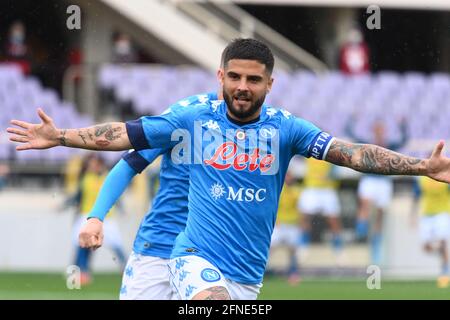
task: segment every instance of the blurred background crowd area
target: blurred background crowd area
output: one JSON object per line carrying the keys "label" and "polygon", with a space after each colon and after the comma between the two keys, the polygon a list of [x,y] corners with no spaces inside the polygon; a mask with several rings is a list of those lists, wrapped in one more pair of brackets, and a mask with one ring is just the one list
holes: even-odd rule
{"label": "blurred background crowd area", "polygon": [[[5,219],[0,228],[14,220],[12,212],[19,210],[28,216],[33,210],[37,216],[60,211],[59,204],[76,190],[77,178],[84,152],[76,149],[56,148],[45,151],[16,152],[13,144],[8,142],[5,130],[12,118],[37,122],[36,108],[41,107],[52,117],[58,127],[82,127],[105,121],[134,119],[140,116],[158,114],[180,99],[195,94],[216,91],[219,86],[215,76],[221,53],[227,42],[236,37],[254,37],[268,43],[276,57],[274,90],[267,96],[267,102],[308,120],[335,136],[358,141],[376,142],[376,127],[383,125],[385,144],[400,144],[399,152],[427,158],[438,139],[449,139],[450,125],[450,5],[445,1],[430,1],[428,7],[409,5],[401,1],[381,1],[380,28],[369,29],[366,21],[370,18],[365,1],[333,1],[333,7],[326,1],[317,1],[315,5],[303,5],[301,1],[187,1],[161,0],[149,1],[89,0],[57,1],[5,0],[0,2],[0,188],[0,216]],[[395,178],[392,216],[385,222],[393,230],[404,230],[389,235],[391,254],[386,262],[395,270],[410,265],[419,253],[397,255],[403,247],[396,239],[408,239],[404,213],[409,210],[412,199],[412,178]],[[133,218],[124,220],[128,243],[132,241],[135,229],[157,189],[156,178],[159,170],[156,164],[137,179],[126,202]],[[344,240],[352,242],[357,206],[356,188],[360,174],[340,168],[337,174],[341,202]],[[28,268],[57,269],[68,262],[64,255],[49,264],[14,257],[11,248],[0,256],[0,269]],[[349,266],[365,266],[370,258],[356,246],[348,261]],[[293,161],[291,170],[298,185],[303,182],[306,162],[300,158]],[[318,220],[313,223],[313,241],[321,245],[327,238],[325,225]],[[105,152],[106,163],[111,167],[121,157],[121,152]],[[324,265],[329,263],[320,246],[315,264]],[[80,16],[75,18],[76,11],[67,11],[73,5],[80,7]],[[106,268],[112,265],[106,261],[100,264]],[[427,260],[424,267],[436,263]],[[79,28],[72,22],[79,18]],[[30,201],[21,201],[25,195]]]}

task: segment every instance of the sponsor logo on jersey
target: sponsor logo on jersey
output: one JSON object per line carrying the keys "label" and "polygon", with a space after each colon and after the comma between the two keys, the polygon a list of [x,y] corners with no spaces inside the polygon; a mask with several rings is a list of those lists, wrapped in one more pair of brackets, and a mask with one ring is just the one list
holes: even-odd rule
{"label": "sponsor logo on jersey", "polygon": [[279,168],[279,130],[273,126],[269,125],[265,125],[258,129],[251,128],[247,129],[230,129],[222,130],[218,121],[210,119],[203,121],[195,121],[193,137],[188,130],[182,129],[177,129],[172,132],[172,140],[178,143],[172,148],[171,157],[174,164],[196,164],[204,164],[219,170],[233,169],[237,171],[248,171],[252,172],[257,171],[262,174],[267,175],[272,175],[277,173]]}
{"label": "sponsor logo on jersey", "polygon": [[225,190],[223,186],[219,183],[214,183],[216,184],[213,184],[210,190],[210,193],[212,197],[214,200],[218,200],[220,198],[225,194]]}
{"label": "sponsor logo on jersey", "polygon": [[266,192],[267,192],[265,188],[256,189],[252,188],[243,188],[245,187],[233,188],[232,186],[228,186],[227,192],[224,187],[219,183],[215,183],[211,186],[210,191],[211,197],[215,200],[220,200],[226,193],[227,195],[225,199],[229,201],[246,202],[250,202],[254,201],[261,202],[266,199]]}
{"label": "sponsor logo on jersey", "polygon": [[250,153],[243,152],[239,153],[237,144],[233,142],[225,142],[217,148],[214,154],[209,158],[204,160],[204,163],[213,167],[219,170],[225,170],[233,167],[237,171],[241,171],[247,169],[251,172],[259,169],[262,172],[267,172],[271,167],[275,160],[275,155],[271,154],[260,155],[260,148],[256,148]]}

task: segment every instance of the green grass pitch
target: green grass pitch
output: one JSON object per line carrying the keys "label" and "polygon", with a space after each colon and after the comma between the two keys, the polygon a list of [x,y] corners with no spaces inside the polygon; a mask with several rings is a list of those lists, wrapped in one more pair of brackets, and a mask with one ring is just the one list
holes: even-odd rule
{"label": "green grass pitch", "polygon": [[[306,278],[297,286],[290,286],[283,278],[275,277],[266,277],[259,300],[276,300],[280,299],[293,300],[322,299],[439,299],[450,299],[450,288],[444,289],[437,288],[434,281],[397,281],[387,280],[381,282],[381,289],[367,290],[365,279],[326,279]],[[94,283],[79,290],[67,290],[63,274],[33,273],[0,273],[0,300],[11,299],[17,300],[40,299],[46,300],[51,299],[61,300],[72,299],[80,299],[113,300],[117,299],[121,280],[121,274],[94,274]]]}

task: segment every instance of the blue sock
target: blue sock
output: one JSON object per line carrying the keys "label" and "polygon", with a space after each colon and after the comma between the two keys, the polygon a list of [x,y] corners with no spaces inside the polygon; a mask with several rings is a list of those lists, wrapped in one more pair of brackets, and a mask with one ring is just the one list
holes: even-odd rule
{"label": "blue sock", "polygon": [[310,232],[302,232],[301,238],[300,240],[300,244],[303,246],[309,246],[309,245],[311,241],[311,236]]}
{"label": "blue sock", "polygon": [[340,252],[342,250],[343,246],[343,240],[340,234],[334,234],[332,240],[332,246],[334,251],[336,252]]}
{"label": "blue sock", "polygon": [[375,264],[380,264],[381,260],[382,239],[382,237],[380,233],[377,233],[373,235],[371,239],[371,253],[372,263]]}
{"label": "blue sock", "polygon": [[361,239],[367,237],[369,229],[369,224],[368,220],[357,220],[355,231],[357,239]]}
{"label": "blue sock", "polygon": [[298,271],[298,266],[297,259],[295,254],[292,254],[290,260],[289,275],[296,274],[297,274],[299,270]]}
{"label": "blue sock", "polygon": [[80,269],[83,272],[89,272],[89,261],[90,255],[91,253],[89,249],[79,247],[77,248],[76,259],[76,264]]}

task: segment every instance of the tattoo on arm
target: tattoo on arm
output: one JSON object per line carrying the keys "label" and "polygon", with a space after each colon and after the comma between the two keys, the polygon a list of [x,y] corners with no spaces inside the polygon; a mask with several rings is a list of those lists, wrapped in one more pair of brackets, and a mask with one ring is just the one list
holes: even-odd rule
{"label": "tattoo on arm", "polygon": [[61,137],[59,138],[60,144],[60,145],[65,146],[67,146],[65,135],[67,130],[66,129],[62,129],[61,132]]}
{"label": "tattoo on arm", "polygon": [[[120,138],[121,136],[121,128],[117,127],[116,128],[112,128],[108,130],[105,134],[106,139],[110,141],[112,141]],[[113,134],[116,133],[116,135]]]}
{"label": "tattoo on arm", "polygon": [[92,142],[94,139],[94,138],[89,129],[87,129],[87,133],[89,137],[89,138]]}
{"label": "tattoo on arm", "polygon": [[332,143],[328,152],[326,160],[337,165],[349,167],[361,172],[389,175],[416,175],[425,174],[425,160],[409,157],[392,151],[375,145],[365,144],[354,144],[335,139]]}
{"label": "tattoo on arm", "polygon": [[78,134],[83,141],[85,145],[87,144],[86,139],[86,138],[83,134],[82,130],[78,130]]}
{"label": "tattoo on arm", "polygon": [[[112,143],[110,142],[121,138],[122,132],[120,127],[114,127],[110,124],[105,124],[103,125],[99,125],[94,127],[95,131],[94,134],[97,139],[95,140],[95,144],[100,147],[102,148],[106,147]],[[88,130],[88,132],[90,136],[90,138],[94,138],[89,132]],[[104,140],[102,137],[104,134]]]}
{"label": "tattoo on arm", "polygon": [[110,124],[106,124],[104,125],[96,126],[95,129],[95,136],[98,137],[102,136],[104,134],[106,139],[110,141],[112,141],[120,138],[122,133],[120,127],[117,127],[113,128]]}
{"label": "tattoo on arm", "polygon": [[106,125],[101,125],[95,126],[95,136],[98,137],[102,135],[106,132],[111,129],[111,125],[109,124],[104,124]]}

